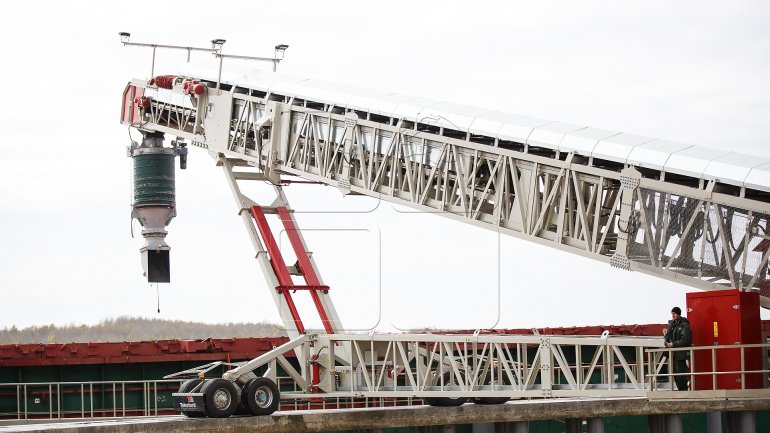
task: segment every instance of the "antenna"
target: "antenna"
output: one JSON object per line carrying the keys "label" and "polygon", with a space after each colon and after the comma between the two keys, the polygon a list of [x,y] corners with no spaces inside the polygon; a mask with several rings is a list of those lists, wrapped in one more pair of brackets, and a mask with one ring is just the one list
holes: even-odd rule
{"label": "antenna", "polygon": [[120,39],[121,43],[125,46],[143,47],[152,49],[152,54],[151,77],[155,76],[154,70],[156,53],[157,49],[161,49],[182,50],[187,51],[187,61],[190,62],[190,56],[193,51],[207,52],[219,59],[219,73],[217,81],[217,89],[220,89],[223,61],[225,58],[239,60],[246,60],[264,62],[269,62],[273,64],[273,72],[275,72],[278,64],[284,59],[284,54],[289,45],[285,44],[281,44],[275,45],[274,57],[262,57],[241,55],[225,54],[221,52],[226,40],[219,38],[211,39],[211,48],[148,43],[130,42],[131,33],[127,32],[119,32]]}

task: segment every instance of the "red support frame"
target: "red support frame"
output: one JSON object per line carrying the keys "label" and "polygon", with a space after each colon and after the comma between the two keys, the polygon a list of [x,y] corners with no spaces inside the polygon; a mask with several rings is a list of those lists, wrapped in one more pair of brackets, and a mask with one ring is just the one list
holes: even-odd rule
{"label": "red support frame", "polygon": [[286,232],[293,249],[297,257],[301,274],[307,285],[298,285],[293,282],[288,268],[281,254],[280,250],[261,206],[251,206],[250,211],[255,221],[269,255],[271,265],[277,277],[279,285],[274,288],[278,293],[283,295],[297,330],[301,334],[305,333],[305,328],[291,294],[297,290],[309,291],[324,328],[327,333],[331,334],[336,333],[334,329],[318,292],[328,293],[329,287],[321,283],[310,260],[309,254],[305,248],[297,228],[289,211],[285,206],[277,207],[277,212]]}
{"label": "red support frame", "polygon": [[[310,260],[309,254],[306,250],[295,225],[292,217],[286,207],[277,207],[279,217],[287,233],[287,235],[294,250],[303,276],[308,286],[323,287]],[[327,333],[333,334],[334,330],[326,312],[317,290],[310,290],[311,296]]]}
{"label": "red support frame", "polygon": [[[294,285],[290,274],[281,254],[261,206],[251,206],[250,211],[256,223],[258,229],[262,237],[269,255],[272,268],[278,279],[280,286],[286,287]],[[289,290],[281,290],[297,330],[301,334],[305,334],[305,328]]]}

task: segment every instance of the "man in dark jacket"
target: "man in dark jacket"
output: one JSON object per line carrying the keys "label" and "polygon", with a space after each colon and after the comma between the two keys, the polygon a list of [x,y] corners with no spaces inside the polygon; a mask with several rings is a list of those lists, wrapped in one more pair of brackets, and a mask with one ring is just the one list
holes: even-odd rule
{"label": "man in dark jacket", "polygon": [[[669,327],[665,336],[665,346],[671,348],[677,348],[690,347],[692,343],[692,332],[689,322],[685,317],[681,317],[681,309],[675,306],[671,311],[673,319],[669,321]],[[673,352],[673,359],[674,373],[679,375],[674,376],[677,390],[683,391],[689,389],[687,387],[689,376],[682,373],[689,373],[687,362],[689,355],[689,351],[677,351]]]}

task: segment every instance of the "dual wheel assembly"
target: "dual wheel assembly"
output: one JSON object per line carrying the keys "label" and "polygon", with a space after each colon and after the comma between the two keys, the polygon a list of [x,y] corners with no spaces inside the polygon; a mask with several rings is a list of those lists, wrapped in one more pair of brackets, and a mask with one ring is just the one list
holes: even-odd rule
{"label": "dual wheel assembly", "polygon": [[277,410],[280,402],[280,392],[274,381],[264,377],[259,377],[250,380],[239,389],[234,383],[224,379],[192,379],[182,383],[178,393],[185,393],[190,392],[203,382],[199,392],[203,394],[204,404],[204,411],[183,411],[184,416],[192,417],[225,418],[235,414],[242,415],[269,415]]}

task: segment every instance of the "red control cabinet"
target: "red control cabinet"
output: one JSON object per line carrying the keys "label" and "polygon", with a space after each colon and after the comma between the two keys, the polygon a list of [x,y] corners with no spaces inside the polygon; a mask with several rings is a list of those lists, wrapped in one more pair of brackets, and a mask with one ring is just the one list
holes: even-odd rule
{"label": "red control cabinet", "polygon": [[[691,324],[693,336],[692,340],[693,346],[719,346],[741,344],[754,344],[761,343],[761,326],[759,296],[759,292],[745,292],[732,289],[727,290],[687,293],[687,317]],[[741,356],[740,349],[719,349],[715,351],[716,371],[731,372],[741,370]],[[695,351],[694,358],[691,362],[694,372],[712,372],[713,355],[710,350]],[[762,370],[762,350],[758,349],[744,349],[744,371]],[[742,375],[735,373],[717,375],[716,389],[742,389]],[[691,388],[695,390],[713,390],[713,375],[696,375]],[[762,388],[763,374],[745,374],[745,388]]]}

